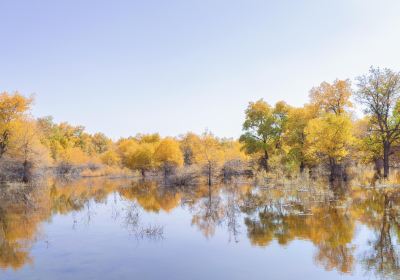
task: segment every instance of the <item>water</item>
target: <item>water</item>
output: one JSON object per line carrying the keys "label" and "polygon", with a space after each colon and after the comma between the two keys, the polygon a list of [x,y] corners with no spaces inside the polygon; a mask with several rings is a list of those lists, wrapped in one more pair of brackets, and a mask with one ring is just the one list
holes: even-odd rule
{"label": "water", "polygon": [[400,251],[398,241],[400,230],[400,193],[395,190],[363,189],[352,188],[338,191],[325,186],[299,187],[295,185],[286,187],[264,188],[240,184],[230,184],[210,187],[206,186],[187,188],[163,188],[152,182],[142,183],[127,181],[96,179],[88,179],[70,183],[57,183],[50,181],[39,189],[2,188],[0,198],[0,279],[210,279],[372,279],[379,278],[398,279]]}

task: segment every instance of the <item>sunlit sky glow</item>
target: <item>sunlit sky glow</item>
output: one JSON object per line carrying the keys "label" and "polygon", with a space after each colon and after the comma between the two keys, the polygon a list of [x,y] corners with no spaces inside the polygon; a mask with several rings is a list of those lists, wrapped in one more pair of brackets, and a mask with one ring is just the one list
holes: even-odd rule
{"label": "sunlit sky glow", "polygon": [[201,132],[207,128],[219,136],[236,137],[240,134],[244,111],[249,101],[263,98],[271,104],[282,99],[293,105],[301,105],[307,101],[310,88],[325,80],[330,82],[336,78],[353,78],[368,71],[371,65],[400,70],[400,0],[336,0],[291,1],[219,0],[149,0],[143,1],[55,0],[2,0],[0,4],[1,19],[0,30],[0,91],[19,91],[25,95],[35,94],[36,100],[33,112],[35,117],[52,115],[57,122],[62,121],[83,125],[91,132],[101,131],[114,138],[131,135],[141,132],[159,132],[163,135],[177,135],[188,131]]}

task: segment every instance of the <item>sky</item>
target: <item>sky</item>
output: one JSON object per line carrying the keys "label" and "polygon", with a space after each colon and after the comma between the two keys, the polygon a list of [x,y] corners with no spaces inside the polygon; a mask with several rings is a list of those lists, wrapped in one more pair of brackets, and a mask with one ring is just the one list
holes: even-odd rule
{"label": "sky", "polygon": [[115,0],[111,1],[95,0],[0,0],[0,90],[36,96],[32,114],[36,117],[52,115],[56,122],[66,121],[74,125],[84,125],[89,132],[102,132],[115,139],[139,133],[159,132],[162,136],[177,135],[190,131],[200,133],[207,129],[220,137],[239,137],[247,103],[262,98],[270,104],[283,100],[294,106],[300,106],[308,101],[309,90],[322,82],[356,77],[367,73],[370,65],[400,70],[400,0],[283,0],[277,1],[237,0]]}

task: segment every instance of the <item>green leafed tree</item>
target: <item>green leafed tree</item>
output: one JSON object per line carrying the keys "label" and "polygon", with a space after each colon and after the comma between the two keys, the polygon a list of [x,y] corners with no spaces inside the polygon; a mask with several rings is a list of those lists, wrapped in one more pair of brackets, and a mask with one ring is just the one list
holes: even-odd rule
{"label": "green leafed tree", "polygon": [[400,105],[399,101],[400,95],[400,73],[387,69],[380,69],[371,67],[369,73],[357,78],[358,82],[357,100],[364,106],[364,110],[367,115],[370,116],[370,130],[375,133],[380,140],[383,157],[384,172],[383,176],[386,178],[389,176],[390,156],[392,144],[400,139]]}
{"label": "green leafed tree", "polygon": [[283,102],[278,102],[275,108],[272,107],[262,99],[255,102],[250,102],[245,112],[245,120],[243,124],[243,133],[240,138],[240,142],[242,143],[245,150],[248,154],[260,154],[260,165],[265,171],[269,171],[269,163],[268,163],[270,156],[276,149],[280,148],[282,136],[287,119],[288,105]]}

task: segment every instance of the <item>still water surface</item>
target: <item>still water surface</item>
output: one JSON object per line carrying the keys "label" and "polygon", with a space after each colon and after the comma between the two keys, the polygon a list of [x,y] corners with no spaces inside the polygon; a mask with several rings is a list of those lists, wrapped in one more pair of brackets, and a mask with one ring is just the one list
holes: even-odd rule
{"label": "still water surface", "polygon": [[154,182],[138,182],[97,179],[88,179],[69,183],[50,183],[39,189],[22,190],[11,187],[2,187],[0,198],[0,279],[86,279],[317,279],[399,279],[400,192],[384,189],[331,188],[324,186],[299,186],[259,187],[234,183],[210,187],[172,188],[160,187]]}

